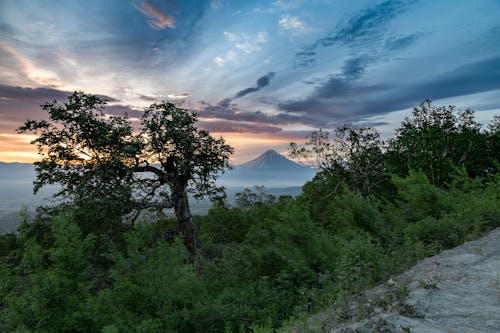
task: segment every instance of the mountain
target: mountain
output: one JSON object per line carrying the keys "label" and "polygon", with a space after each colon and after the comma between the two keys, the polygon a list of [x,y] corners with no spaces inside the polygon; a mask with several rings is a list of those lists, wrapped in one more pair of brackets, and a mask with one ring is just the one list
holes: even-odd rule
{"label": "mountain", "polygon": [[15,231],[21,220],[19,213],[24,207],[31,212],[35,210],[36,207],[46,203],[51,194],[55,192],[55,186],[49,186],[45,187],[36,195],[33,194],[33,182],[35,178],[35,172],[33,164],[25,163],[8,163],[0,162],[0,233]]}
{"label": "mountain", "polygon": [[[228,201],[233,203],[236,193],[244,188],[258,185],[265,186],[267,191],[275,196],[286,195],[299,195],[302,185],[313,178],[316,170],[304,167],[288,159],[274,150],[269,150],[252,160],[236,166],[222,175],[217,184],[225,186],[228,190]],[[19,212],[23,207],[33,212],[37,206],[49,203],[49,198],[57,189],[56,185],[43,187],[37,195],[33,195],[33,182],[35,178],[34,164],[22,163],[8,163],[0,162],[0,233],[14,231],[20,222]],[[211,206],[211,202],[191,200],[191,211],[196,214],[204,214]]]}
{"label": "mountain", "polygon": [[20,163],[14,162],[12,163],[0,162],[0,179],[3,183],[3,181],[19,181],[23,182],[25,181],[31,184],[34,178],[35,173],[33,164],[25,163]]}
{"label": "mountain", "polygon": [[290,171],[292,172],[301,171],[305,168],[288,159],[274,150],[268,150],[261,155],[254,159],[248,162],[236,166],[237,169],[248,172],[255,172],[260,171],[264,172],[276,170],[285,171]]}
{"label": "mountain", "polygon": [[274,150],[269,150],[252,160],[242,164],[234,166],[233,170],[227,171],[221,178],[220,183],[227,187],[251,187],[255,185],[259,185],[269,187],[288,187],[301,186],[306,182],[312,179],[316,172],[312,169],[304,167],[288,159]]}

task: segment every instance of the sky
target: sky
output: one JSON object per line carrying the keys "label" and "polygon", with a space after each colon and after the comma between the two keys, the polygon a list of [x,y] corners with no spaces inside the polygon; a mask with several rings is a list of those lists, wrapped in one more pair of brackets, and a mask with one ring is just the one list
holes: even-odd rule
{"label": "sky", "polygon": [[137,122],[145,106],[167,99],[199,114],[199,126],[210,131],[215,136],[223,136],[236,150],[232,162],[241,163],[271,148],[286,154],[289,141],[303,141],[306,134],[320,128],[327,130],[346,123],[374,126],[385,136],[391,136],[403,118],[424,99],[431,99],[438,105],[456,105],[460,108],[474,108],[478,121],[486,123],[500,112],[500,0],[412,0],[408,1],[316,0],[237,1],[233,0],[106,0],[0,0],[0,161],[32,162],[37,158],[35,147],[29,144],[32,137],[16,134],[15,129],[27,119],[42,119],[44,115],[40,107],[42,103],[56,99],[61,102],[75,90],[105,96],[111,101],[108,110],[114,114],[126,112],[133,122]]}

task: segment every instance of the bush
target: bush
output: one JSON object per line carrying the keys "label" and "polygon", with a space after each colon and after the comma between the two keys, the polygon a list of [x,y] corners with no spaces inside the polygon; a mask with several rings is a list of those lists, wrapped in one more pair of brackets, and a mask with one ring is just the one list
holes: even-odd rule
{"label": "bush", "polygon": [[462,241],[463,237],[461,229],[457,222],[448,217],[437,220],[432,217],[427,217],[422,220],[409,225],[405,230],[405,235],[410,241],[415,242],[419,241],[430,245],[434,243],[438,245],[442,249],[450,248],[459,245]]}

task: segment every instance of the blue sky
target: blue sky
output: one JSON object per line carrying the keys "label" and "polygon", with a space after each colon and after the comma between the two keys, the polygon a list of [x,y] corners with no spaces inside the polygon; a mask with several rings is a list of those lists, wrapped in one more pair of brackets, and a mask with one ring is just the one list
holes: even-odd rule
{"label": "blue sky", "polygon": [[346,122],[374,125],[389,136],[411,107],[428,98],[439,104],[450,104],[476,109],[479,120],[486,122],[500,111],[500,2],[496,0],[461,1],[437,0],[391,1],[290,0],[264,1],[188,1],[156,0],[116,1],[83,0],[66,1],[0,0],[0,160],[31,160],[35,151],[28,145],[29,138],[16,135],[14,129],[27,118],[41,118],[40,104],[54,98],[62,100],[74,89],[104,95],[114,99],[109,112],[127,112],[133,119],[140,116],[142,108],[157,100],[170,99],[199,112],[201,126],[227,139],[237,150],[234,161],[239,162],[269,148],[284,152],[288,142],[302,138],[308,132],[317,128],[329,129]]}

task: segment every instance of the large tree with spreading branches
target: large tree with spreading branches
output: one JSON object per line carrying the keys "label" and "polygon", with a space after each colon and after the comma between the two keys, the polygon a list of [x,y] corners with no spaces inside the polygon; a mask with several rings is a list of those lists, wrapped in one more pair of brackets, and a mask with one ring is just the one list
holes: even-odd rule
{"label": "large tree with spreading branches", "polygon": [[[35,163],[37,175],[34,186],[35,193],[46,184],[57,184],[61,186],[56,196],[62,198],[64,202],[89,208],[94,215],[107,217],[107,223],[122,226],[135,221],[142,211],[152,209],[160,210],[174,208],[178,228],[193,260],[197,254],[196,230],[189,207],[188,193],[192,192],[197,197],[209,196],[213,201],[224,197],[224,190],[214,184],[217,176],[229,166],[228,159],[233,150],[222,138],[214,138],[207,131],[196,128],[197,114],[167,102],[153,104],[143,112],[140,129],[134,130],[131,121],[125,116],[111,116],[105,112],[106,101],[98,96],[75,92],[62,104],[54,101],[41,106],[48,114],[48,120],[29,120],[17,130],[21,133],[33,133],[37,137],[31,142],[37,145],[41,160]],[[98,221],[99,226],[113,230],[109,225],[103,226],[102,219]]]}

